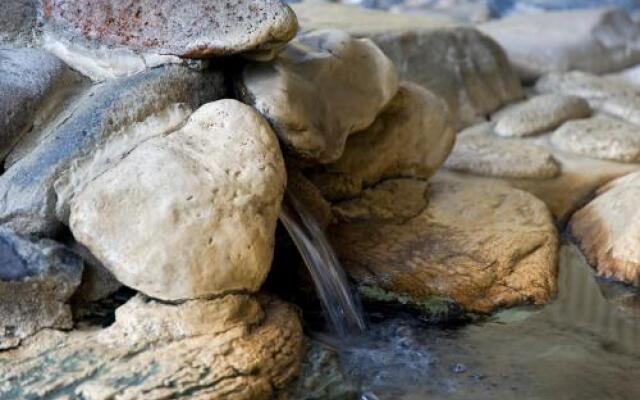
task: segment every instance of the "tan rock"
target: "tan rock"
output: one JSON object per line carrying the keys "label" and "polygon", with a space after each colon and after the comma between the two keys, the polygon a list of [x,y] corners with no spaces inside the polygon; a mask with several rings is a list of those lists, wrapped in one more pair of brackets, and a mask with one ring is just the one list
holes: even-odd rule
{"label": "tan rock", "polygon": [[[368,216],[362,214],[356,219],[334,225],[330,230],[330,237],[346,270],[361,286],[374,287],[403,296],[409,296],[417,303],[434,296],[450,298],[470,311],[488,312],[500,307],[526,303],[542,304],[550,299],[556,289],[557,254],[558,238],[552,219],[544,203],[527,193],[499,183],[488,185],[484,182],[465,182],[435,177],[430,189],[428,206],[413,218],[379,218],[374,211]],[[420,205],[427,201],[415,195],[414,200]],[[339,202],[334,208],[343,207]],[[369,204],[365,208],[374,209]],[[376,191],[377,187],[368,190]]]}
{"label": "tan rock", "polygon": [[241,95],[246,103],[250,103],[269,120],[280,138],[289,148],[302,157],[321,163],[334,161],[341,156],[348,135],[370,126],[379,111],[391,100],[397,91],[398,79],[394,65],[370,40],[353,38],[346,33],[335,30],[324,30],[301,35],[288,45],[273,63],[251,63],[243,70]]}
{"label": "tan rock", "polygon": [[591,110],[588,103],[582,98],[575,96],[553,94],[537,96],[504,111],[500,116],[495,127],[495,131],[498,135],[507,137],[514,136],[518,137],[527,136],[549,131],[556,128],[566,121],[573,119],[578,119],[590,116]]}
{"label": "tan rock", "polygon": [[560,174],[560,167],[551,152],[540,146],[515,139],[504,139],[493,136],[472,134],[459,134],[456,140],[456,144],[450,156],[445,163],[445,167],[451,170],[489,176],[513,178],[544,179],[552,178]]}
{"label": "tan rock", "polygon": [[551,137],[551,142],[560,150],[589,157],[624,162],[640,162],[640,127],[615,118],[604,115],[598,115],[591,118],[567,122],[555,131]]}
{"label": "tan rock", "polygon": [[103,330],[74,331],[69,333],[43,331],[18,349],[0,354],[0,375],[4,377],[0,389],[0,397],[19,398],[56,398],[62,394],[87,399],[193,398],[198,399],[226,398],[233,399],[268,399],[295,377],[299,370],[302,356],[303,332],[296,312],[292,307],[274,299],[264,298],[259,302],[253,297],[241,295],[230,295],[212,300],[196,300],[177,305],[158,303],[137,296],[116,311],[116,323]]}
{"label": "tan rock", "polygon": [[188,299],[241,290],[258,291],[269,270],[273,249],[274,232],[285,184],[285,169],[276,138],[269,126],[252,108],[234,100],[220,100],[206,105],[194,112],[183,127],[164,136],[153,137],[136,147],[119,162],[89,183],[71,202],[70,227],[75,237],[121,282],[150,296],[168,300]]}
{"label": "tan rock", "polygon": [[411,83],[403,83],[394,99],[383,111],[369,128],[354,134],[348,139],[342,157],[334,163],[316,167],[307,174],[328,199],[342,199],[357,196],[364,187],[368,187],[384,179],[392,177],[417,177],[427,179],[433,175],[442,164],[451,151],[455,138],[454,132],[450,123],[446,106],[442,101],[426,89]]}
{"label": "tan rock", "polygon": [[597,193],[597,197],[573,215],[570,222],[570,230],[590,264],[595,267],[600,275],[640,286],[640,226],[637,222],[639,215],[638,199],[640,195],[640,173],[636,172],[623,177],[604,186]]}

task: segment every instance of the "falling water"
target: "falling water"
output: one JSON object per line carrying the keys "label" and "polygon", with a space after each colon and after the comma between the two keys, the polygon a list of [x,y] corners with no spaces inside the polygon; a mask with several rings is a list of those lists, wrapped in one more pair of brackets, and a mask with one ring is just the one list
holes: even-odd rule
{"label": "falling water", "polygon": [[280,219],[289,233],[302,256],[309,270],[326,314],[338,335],[343,338],[362,333],[365,327],[364,320],[358,303],[351,292],[347,278],[340,264],[334,251],[316,220],[296,197],[288,190],[284,200]]}

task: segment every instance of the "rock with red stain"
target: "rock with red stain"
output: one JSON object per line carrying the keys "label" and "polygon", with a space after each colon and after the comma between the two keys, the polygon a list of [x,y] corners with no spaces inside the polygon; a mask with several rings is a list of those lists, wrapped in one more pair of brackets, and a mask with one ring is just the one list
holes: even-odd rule
{"label": "rock with red stain", "polygon": [[206,0],[191,0],[178,2],[171,0],[42,0],[42,17],[46,26],[54,35],[75,43],[79,40],[85,40],[90,46],[127,47],[131,50],[174,55],[189,58],[204,58],[253,51],[271,53],[294,37],[297,30],[297,21],[295,15],[285,3],[279,0],[241,1]]}

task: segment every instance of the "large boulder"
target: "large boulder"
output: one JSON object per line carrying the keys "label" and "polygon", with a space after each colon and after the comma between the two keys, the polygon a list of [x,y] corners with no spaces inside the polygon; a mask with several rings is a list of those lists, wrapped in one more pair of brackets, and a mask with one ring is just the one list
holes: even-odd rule
{"label": "large boulder", "polygon": [[69,42],[86,42],[87,47],[113,47],[122,46],[134,50],[196,58],[234,54],[249,51],[270,51],[281,46],[293,38],[297,30],[296,16],[285,3],[279,0],[241,1],[232,2],[219,0],[212,1],[192,0],[177,2],[170,0],[141,1],[125,0],[42,0],[42,17],[46,30]]}
{"label": "large boulder", "polygon": [[[467,310],[487,313],[498,307],[527,303],[543,304],[552,297],[556,288],[557,255],[558,237],[552,218],[544,203],[527,193],[499,183],[490,185],[485,182],[461,181],[436,175],[428,191],[424,191],[424,184],[414,180],[419,190],[407,190],[407,184],[391,186],[387,181],[367,191],[392,190],[387,195],[369,195],[362,204],[360,198],[334,204],[335,213],[342,220],[330,228],[329,235],[346,270],[369,293],[384,293],[385,297],[393,296],[419,304],[435,297],[451,299]],[[417,203],[412,208],[407,202]]]}
{"label": "large boulder", "polygon": [[0,393],[1,398],[57,398],[63,395],[91,400],[111,398],[128,399],[153,398],[242,399],[270,399],[299,373],[303,352],[303,333],[297,312],[293,307],[271,298],[257,298],[233,294],[210,300],[193,300],[178,305],[156,302],[138,295],[116,310],[116,322],[107,329],[77,330],[67,333],[52,331],[41,332],[17,349],[0,353],[0,374],[3,378]]}
{"label": "large boulder", "polygon": [[211,296],[236,291],[258,291],[271,267],[275,230],[286,179],[284,164],[276,137],[266,121],[253,109],[235,100],[221,100],[201,106],[180,129],[148,139],[129,152],[117,163],[89,182],[72,198],[69,224],[75,238],[84,245],[124,284],[153,297],[165,300],[177,300]]}
{"label": "large boulder", "polygon": [[2,12],[0,12],[0,47],[6,48],[19,47],[25,47],[31,45],[35,39],[34,34],[37,21],[37,0],[3,0],[2,5]]}
{"label": "large boulder", "polygon": [[334,200],[347,198],[356,196],[364,189],[386,178],[407,176],[427,179],[435,173],[450,153],[455,137],[446,106],[440,99],[424,88],[410,83],[403,83],[394,99],[378,116],[372,126],[349,137],[343,155],[336,162],[313,168],[306,173],[327,198]]}
{"label": "large boulder", "polygon": [[506,51],[510,60],[522,78],[526,80],[532,80],[551,71],[561,71],[580,70],[599,74],[619,70],[640,62],[640,28],[623,9],[605,9],[560,11],[517,15],[479,25],[478,28],[496,40]]}
{"label": "large boulder", "polygon": [[512,69],[504,52],[496,42],[472,28],[463,26],[449,18],[438,16],[409,16],[317,1],[306,1],[292,6],[298,16],[303,31],[327,28],[342,29],[356,37],[370,38],[396,65],[401,78],[422,85],[444,99],[448,104],[454,122],[457,127],[465,126],[508,103],[521,98],[523,94],[519,79]]}
{"label": "large boulder", "polygon": [[0,230],[0,350],[18,345],[21,340],[45,328],[70,329],[73,325],[71,310],[67,302],[80,284],[83,270],[83,262],[77,255],[62,245],[48,239],[33,239],[19,235],[3,227]]}
{"label": "large boulder", "polygon": [[173,126],[179,126],[188,116],[192,108],[221,97],[225,92],[222,74],[215,70],[200,72],[177,66],[170,66],[154,69],[133,77],[96,86],[78,98],[60,124],[45,132],[34,149],[9,168],[0,178],[0,188],[4,201],[0,203],[0,221],[21,233],[52,234],[60,230],[68,215],[69,201],[78,189],[118,160],[141,140],[147,139],[150,135],[163,133],[158,125],[168,129]]}
{"label": "large boulder", "polygon": [[300,36],[286,47],[273,63],[254,63],[247,65],[242,74],[240,93],[243,100],[252,105],[267,118],[284,144],[301,157],[317,162],[324,163],[334,161],[341,156],[348,136],[369,126],[374,120],[379,111],[391,100],[397,91],[398,79],[393,63],[368,39],[355,39],[343,32],[334,30],[322,30]]}

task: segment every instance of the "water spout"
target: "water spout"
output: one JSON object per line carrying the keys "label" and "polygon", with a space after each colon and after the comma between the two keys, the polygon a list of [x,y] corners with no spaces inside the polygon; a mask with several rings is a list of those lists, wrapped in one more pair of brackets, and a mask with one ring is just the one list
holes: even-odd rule
{"label": "water spout", "polygon": [[306,265],[309,270],[325,312],[336,333],[343,338],[362,333],[365,329],[365,325],[359,305],[352,292],[345,274],[334,251],[324,233],[315,219],[303,205],[291,192],[287,190],[284,200],[280,219],[300,252]]}

